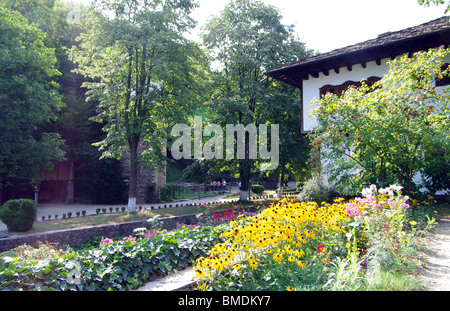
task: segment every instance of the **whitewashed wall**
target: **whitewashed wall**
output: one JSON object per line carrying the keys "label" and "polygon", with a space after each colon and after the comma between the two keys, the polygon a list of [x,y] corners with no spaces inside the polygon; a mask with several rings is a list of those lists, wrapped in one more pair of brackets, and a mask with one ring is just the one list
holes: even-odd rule
{"label": "whitewashed wall", "polygon": [[312,105],[311,104],[314,98],[320,98],[319,89],[325,85],[340,85],[348,81],[359,82],[372,76],[383,77],[389,70],[386,63],[391,59],[383,59],[378,66],[375,61],[366,63],[366,68],[363,68],[361,64],[353,65],[351,72],[345,67],[341,67],[338,75],[334,70],[330,70],[328,76],[326,76],[322,73],[320,73],[319,77],[315,78],[310,75],[308,80],[303,80],[303,103],[304,107],[303,112],[303,131],[310,131],[318,122],[310,117],[310,112],[317,107]]}

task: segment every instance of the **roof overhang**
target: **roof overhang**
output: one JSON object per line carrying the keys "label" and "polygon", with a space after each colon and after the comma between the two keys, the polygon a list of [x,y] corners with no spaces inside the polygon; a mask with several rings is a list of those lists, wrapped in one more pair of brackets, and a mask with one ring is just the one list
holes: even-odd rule
{"label": "roof overhang", "polygon": [[308,80],[309,76],[318,77],[320,73],[327,75],[333,70],[339,73],[340,68],[347,68],[352,71],[352,65],[361,64],[365,69],[366,63],[374,61],[380,64],[382,59],[390,58],[393,59],[398,56],[407,53],[412,53],[437,47],[450,45],[450,27],[445,29],[402,39],[379,44],[371,44],[367,47],[364,47],[364,43],[356,45],[311,57],[305,60],[268,71],[265,74],[273,78],[294,86],[300,88],[302,84],[302,80]]}

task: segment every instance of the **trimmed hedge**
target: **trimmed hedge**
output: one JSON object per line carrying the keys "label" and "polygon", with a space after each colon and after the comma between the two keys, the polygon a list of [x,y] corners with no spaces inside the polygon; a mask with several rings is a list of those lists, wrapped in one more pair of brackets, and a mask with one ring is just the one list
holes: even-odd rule
{"label": "trimmed hedge", "polygon": [[263,195],[261,194],[263,193],[265,189],[264,186],[256,184],[251,186],[251,191],[259,195]]}
{"label": "trimmed hedge", "polygon": [[14,231],[25,232],[31,229],[33,225],[34,221],[36,217],[36,208],[34,200],[28,199],[20,199],[14,200],[7,201],[4,205],[0,207],[0,218],[3,223],[5,223],[10,231]]}

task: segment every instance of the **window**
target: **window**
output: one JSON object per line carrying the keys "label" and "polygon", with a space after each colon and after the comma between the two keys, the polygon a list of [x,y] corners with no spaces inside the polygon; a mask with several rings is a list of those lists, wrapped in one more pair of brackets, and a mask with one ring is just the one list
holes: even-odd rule
{"label": "window", "polygon": [[436,79],[435,84],[438,87],[443,86],[450,85],[450,68],[448,63],[446,63],[442,66],[443,78],[441,79]]}
{"label": "window", "polygon": [[[321,97],[329,93],[337,95],[339,98],[350,86],[354,86],[358,87],[361,86],[361,82],[347,81],[346,82],[340,85],[335,86],[331,85],[326,85],[319,89]],[[365,80],[369,86],[373,85],[373,84],[381,79],[381,78],[373,76]]]}

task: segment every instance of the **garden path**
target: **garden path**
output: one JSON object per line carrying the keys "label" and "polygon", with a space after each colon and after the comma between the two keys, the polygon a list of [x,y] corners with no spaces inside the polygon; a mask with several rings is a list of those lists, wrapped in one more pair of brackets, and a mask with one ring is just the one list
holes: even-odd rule
{"label": "garden path", "polygon": [[450,291],[450,217],[444,217],[439,222],[434,229],[433,229],[427,234],[426,239],[427,248],[423,253],[423,255],[426,265],[420,272],[420,278],[424,286],[424,290],[429,291]]}

